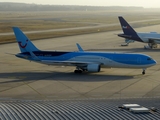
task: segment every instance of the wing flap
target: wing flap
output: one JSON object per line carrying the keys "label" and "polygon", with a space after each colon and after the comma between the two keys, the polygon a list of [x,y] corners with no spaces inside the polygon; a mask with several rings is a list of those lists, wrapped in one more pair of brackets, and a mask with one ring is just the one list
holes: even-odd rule
{"label": "wing flap", "polygon": [[[63,65],[76,66],[82,66],[95,63],[93,62],[79,61],[60,61],[46,60],[41,60],[42,63],[52,65],[52,64],[57,65],[55,64],[59,65]],[[96,63],[97,64],[102,64],[100,63]]]}

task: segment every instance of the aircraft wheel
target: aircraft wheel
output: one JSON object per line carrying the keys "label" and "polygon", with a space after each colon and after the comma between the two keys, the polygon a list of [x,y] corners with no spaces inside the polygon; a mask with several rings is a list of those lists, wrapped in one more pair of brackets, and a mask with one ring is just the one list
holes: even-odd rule
{"label": "aircraft wheel", "polygon": [[143,71],[142,73],[144,76],[145,72],[145,71]]}
{"label": "aircraft wheel", "polygon": [[78,70],[74,70],[74,73],[78,73]]}
{"label": "aircraft wheel", "polygon": [[82,70],[75,70],[74,73],[82,73]]}

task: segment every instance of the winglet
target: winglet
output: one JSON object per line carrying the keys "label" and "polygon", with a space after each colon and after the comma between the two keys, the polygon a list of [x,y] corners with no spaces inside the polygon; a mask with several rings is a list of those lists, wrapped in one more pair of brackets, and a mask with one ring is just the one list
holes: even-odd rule
{"label": "winglet", "polygon": [[83,51],[84,51],[81,46],[77,43],[76,43],[78,50],[82,52]]}

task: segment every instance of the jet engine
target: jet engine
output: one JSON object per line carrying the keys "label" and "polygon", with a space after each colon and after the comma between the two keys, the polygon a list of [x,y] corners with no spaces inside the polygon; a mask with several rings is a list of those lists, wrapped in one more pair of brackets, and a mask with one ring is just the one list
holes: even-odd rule
{"label": "jet engine", "polygon": [[87,67],[87,71],[90,72],[100,72],[100,68],[101,68],[99,64],[89,64]]}

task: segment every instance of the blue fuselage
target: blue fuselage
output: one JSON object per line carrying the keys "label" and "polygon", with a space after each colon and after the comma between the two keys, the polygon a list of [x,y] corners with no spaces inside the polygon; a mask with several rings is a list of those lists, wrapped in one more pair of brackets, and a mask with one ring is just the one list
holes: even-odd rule
{"label": "blue fuselage", "polygon": [[102,67],[106,67],[123,68],[145,68],[150,67],[156,64],[156,61],[151,58],[150,56],[143,54],[139,54],[123,53],[105,52],[71,52],[53,51],[33,51],[33,52],[39,60],[35,60],[30,54],[29,52],[20,53],[15,56],[29,60],[45,64],[55,65],[61,63],[63,63],[60,65],[66,65],[66,63],[71,63],[67,65],[72,65],[77,66],[81,64],[82,65],[89,64],[91,63],[98,64]]}

